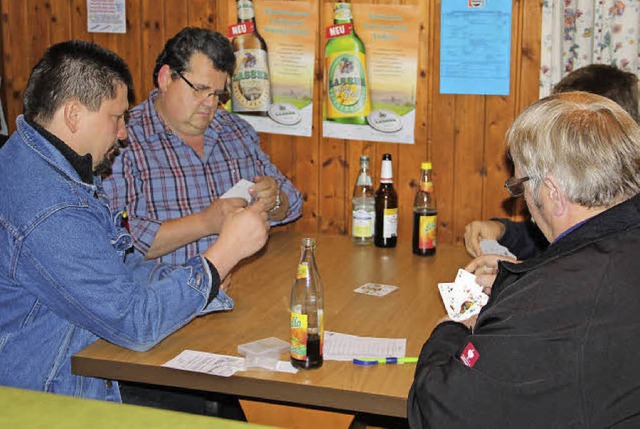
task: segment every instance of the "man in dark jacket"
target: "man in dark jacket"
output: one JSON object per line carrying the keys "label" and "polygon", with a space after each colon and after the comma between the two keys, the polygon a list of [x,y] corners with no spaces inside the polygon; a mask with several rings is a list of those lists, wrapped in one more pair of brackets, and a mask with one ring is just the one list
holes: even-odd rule
{"label": "man in dark jacket", "polygon": [[640,243],[640,127],[620,106],[605,98],[582,92],[569,92],[548,97],[533,104],[518,117],[507,134],[507,143],[515,168],[515,177],[508,181],[507,189],[514,196],[523,195],[533,218],[551,244],[539,255],[520,263],[500,263],[489,301],[474,323],[468,320],[467,326],[446,319],[436,327],[421,353],[408,403],[409,423],[414,428],[463,428],[640,427],[640,344],[637,337],[640,330],[640,265],[637,260]]}

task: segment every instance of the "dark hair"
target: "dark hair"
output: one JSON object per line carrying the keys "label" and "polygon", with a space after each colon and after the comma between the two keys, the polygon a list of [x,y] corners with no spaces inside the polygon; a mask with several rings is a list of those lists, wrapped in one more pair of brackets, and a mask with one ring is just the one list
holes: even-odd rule
{"label": "dark hair", "polygon": [[23,96],[23,109],[25,118],[45,126],[52,120],[55,113],[64,103],[71,99],[77,99],[90,110],[97,111],[105,99],[114,99],[117,95],[117,88],[120,83],[126,85],[130,102],[133,89],[132,77],[127,65],[118,55],[98,45],[84,41],[73,40],[56,44],[49,47],[33,69]]}
{"label": "dark hair", "polygon": [[567,75],[553,87],[552,94],[575,91],[582,91],[592,93],[606,97],[616,102],[633,117],[634,120],[639,121],[638,112],[638,77],[633,73],[621,70],[614,66],[603,64],[592,64],[575,70]]}
{"label": "dark hair", "polygon": [[[154,86],[158,85],[158,74],[161,67],[166,64],[174,71],[182,73],[187,70],[188,64],[192,56],[196,53],[201,53],[207,56],[211,61],[216,70],[225,72],[230,75],[233,74],[235,66],[235,57],[231,43],[225,36],[218,32],[196,27],[186,27],[179,32],[166,43],[164,48],[157,58],[153,74]],[[178,78],[177,74],[174,79]]]}

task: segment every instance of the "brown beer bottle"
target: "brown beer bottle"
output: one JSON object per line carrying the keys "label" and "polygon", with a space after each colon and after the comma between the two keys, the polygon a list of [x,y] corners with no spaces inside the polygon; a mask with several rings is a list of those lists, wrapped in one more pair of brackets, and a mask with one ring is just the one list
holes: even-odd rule
{"label": "brown beer bottle", "polygon": [[271,87],[268,60],[268,51],[266,43],[256,27],[254,6],[252,0],[236,0],[237,6],[237,24],[245,24],[246,33],[233,37],[232,44],[236,58],[235,70],[231,80],[231,89],[232,111],[239,113],[266,116],[272,101]]}
{"label": "brown beer bottle", "polygon": [[432,166],[431,162],[421,162],[421,175],[419,184],[419,188],[415,196],[413,210],[414,214],[412,247],[415,254],[423,256],[433,255],[436,251],[437,239],[436,241],[437,223],[437,207],[431,175]]}
{"label": "brown beer bottle", "polygon": [[323,308],[323,291],[322,284],[316,264],[315,257],[315,240],[308,238],[303,238],[301,246],[301,255],[291,293],[290,318],[291,346],[290,352],[292,366],[301,369],[313,369],[321,367],[323,363],[323,347],[324,331]]}
{"label": "brown beer bottle", "polygon": [[374,242],[377,247],[395,247],[397,243],[398,209],[398,197],[393,185],[392,161],[391,154],[383,154],[380,181],[380,186],[375,195],[375,229]]}

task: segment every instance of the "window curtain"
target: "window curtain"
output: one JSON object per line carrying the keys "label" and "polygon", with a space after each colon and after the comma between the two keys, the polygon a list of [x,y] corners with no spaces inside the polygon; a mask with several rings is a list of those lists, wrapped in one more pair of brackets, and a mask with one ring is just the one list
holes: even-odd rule
{"label": "window curtain", "polygon": [[550,94],[552,86],[567,74],[576,69],[593,63],[613,65],[621,69],[639,74],[640,70],[639,54],[640,0],[543,0],[541,52],[540,98]]}

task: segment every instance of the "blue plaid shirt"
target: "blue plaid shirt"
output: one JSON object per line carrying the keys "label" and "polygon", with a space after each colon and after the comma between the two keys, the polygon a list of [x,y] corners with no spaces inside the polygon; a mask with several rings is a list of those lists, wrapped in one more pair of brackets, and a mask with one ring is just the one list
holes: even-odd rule
{"label": "blue plaid shirt", "polygon": [[[232,113],[219,109],[204,136],[204,158],[200,158],[195,151],[165,125],[157,113],[153,104],[157,94],[157,89],[150,94],[148,99],[131,110],[127,125],[128,145],[116,159],[113,165],[113,174],[102,183],[115,211],[126,208],[129,216],[129,224],[136,250],[144,254],[148,251],[162,222],[200,212],[241,179],[252,180],[256,176],[269,176],[274,178],[283,192],[287,195],[290,205],[287,215],[283,220],[272,224],[281,224],[293,221],[301,215],[302,201],[301,194],[293,185],[273,164],[260,147],[257,133],[247,122]],[[163,263],[182,264],[192,257],[205,250],[216,241],[218,235],[211,235],[189,244],[159,258]]]}

